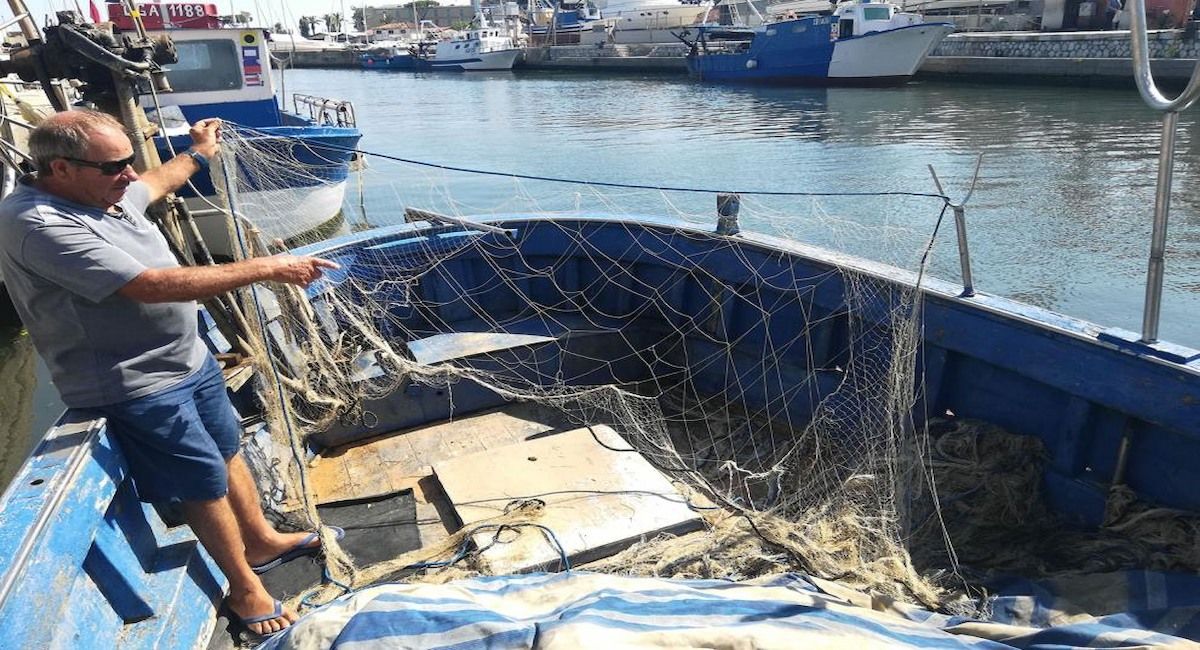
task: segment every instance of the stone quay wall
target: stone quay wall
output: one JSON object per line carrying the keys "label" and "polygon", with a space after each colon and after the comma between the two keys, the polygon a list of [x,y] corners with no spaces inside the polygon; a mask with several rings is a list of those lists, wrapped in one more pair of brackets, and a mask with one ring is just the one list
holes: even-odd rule
{"label": "stone quay wall", "polygon": [[[997,33],[962,33],[949,35],[931,54],[935,57],[1054,58],[1087,59],[1127,59],[1131,57],[1129,31],[1109,32],[1075,32],[1053,33],[1029,32]],[[1149,34],[1149,48],[1152,59],[1194,59],[1200,56],[1200,38],[1196,35],[1186,36],[1183,30],[1152,30]]]}

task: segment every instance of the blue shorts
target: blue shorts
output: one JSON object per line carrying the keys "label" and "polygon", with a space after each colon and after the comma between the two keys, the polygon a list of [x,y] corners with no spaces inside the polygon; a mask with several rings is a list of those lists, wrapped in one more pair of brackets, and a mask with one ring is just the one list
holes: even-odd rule
{"label": "blue shorts", "polygon": [[165,390],[128,401],[93,409],[107,418],[109,429],[119,441],[140,499],[145,502],[162,502],[212,500],[225,496],[228,490],[227,461],[238,453],[241,431],[240,421],[228,397],[222,373],[215,359],[209,356],[203,367],[180,383]]}

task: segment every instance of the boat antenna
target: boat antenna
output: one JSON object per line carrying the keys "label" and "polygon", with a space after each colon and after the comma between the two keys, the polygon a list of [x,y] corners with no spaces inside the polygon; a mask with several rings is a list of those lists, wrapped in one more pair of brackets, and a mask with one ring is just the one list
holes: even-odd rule
{"label": "boat antenna", "polygon": [[1151,247],[1148,265],[1141,342],[1146,345],[1157,343],[1165,263],[1165,249],[1178,114],[1192,105],[1200,95],[1200,61],[1198,61],[1184,90],[1174,100],[1168,100],[1159,90],[1154,81],[1150,63],[1144,0],[1129,0],[1132,21],[1130,35],[1135,80],[1142,98],[1153,109],[1162,113],[1162,136],[1158,160],[1159,164],[1157,178]]}

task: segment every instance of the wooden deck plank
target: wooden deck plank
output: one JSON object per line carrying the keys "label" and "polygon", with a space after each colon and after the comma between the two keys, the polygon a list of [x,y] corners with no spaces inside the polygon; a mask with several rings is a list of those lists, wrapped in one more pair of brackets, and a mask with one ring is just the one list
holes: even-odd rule
{"label": "wooden deck plank", "polygon": [[[536,498],[547,504],[539,523],[552,530],[573,564],[611,555],[641,539],[662,532],[683,532],[700,526],[700,516],[687,506],[685,498],[638,453],[613,451],[598,444],[587,427],[434,463],[434,473],[465,527],[501,513],[512,501]],[[481,555],[497,573],[552,569],[559,566],[559,552],[540,529],[524,528],[516,536],[487,548]],[[629,445],[607,426],[594,427],[595,434],[610,447],[626,449]],[[491,542],[495,532],[480,531],[474,539],[481,547]]]}
{"label": "wooden deck plank", "polygon": [[326,451],[309,471],[321,503],[372,497],[413,487],[424,478],[432,475],[432,465],[436,462],[506,446],[552,430],[561,424],[561,418],[544,407],[530,403],[515,403],[496,410],[472,415],[407,431],[387,433],[364,441]]}

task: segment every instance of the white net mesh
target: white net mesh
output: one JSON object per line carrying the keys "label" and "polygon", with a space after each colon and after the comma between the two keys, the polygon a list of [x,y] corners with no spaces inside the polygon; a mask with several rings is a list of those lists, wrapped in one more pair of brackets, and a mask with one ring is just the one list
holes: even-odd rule
{"label": "white net mesh", "polygon": [[[974,611],[956,595],[998,571],[1040,575],[1136,568],[1200,569],[1200,518],[1139,503],[1129,491],[1113,490],[1106,527],[1088,532],[1065,527],[1039,497],[1044,452],[1039,441],[976,422],[921,418],[921,285],[928,270],[938,271],[935,239],[946,205],[936,196],[903,193],[800,196],[741,194],[741,224],[764,235],[713,235],[715,193],[566,183],[455,170],[381,156],[340,185],[317,162],[334,154],[232,128],[223,147],[238,163],[214,166],[214,182],[243,218],[231,236],[247,255],[259,255],[359,230],[374,240],[356,246],[352,273],[339,274],[309,292],[277,285],[246,292],[234,317],[243,346],[256,357],[275,450],[264,464],[276,506],[315,523],[320,496],[305,478],[305,449],[333,430],[382,435],[373,408],[417,385],[441,391],[450,418],[463,414],[454,401],[483,391],[501,401],[534,403],[574,426],[606,425],[685,491],[708,525],[700,532],[645,541],[588,569],[679,577],[744,577],[795,569],[886,596],[956,611]],[[373,567],[355,567],[344,553],[330,553],[332,585],[303,597],[308,605],[384,578],[442,580],[490,568],[469,552],[469,534],[463,529],[442,543]],[[541,506],[525,502],[489,525],[536,525]],[[350,208],[331,221],[310,219],[317,201],[343,202]],[[387,228],[407,221],[431,221],[402,237]],[[882,261],[886,268],[847,255]]]}
{"label": "white net mesh", "polygon": [[[370,425],[373,415],[362,406],[409,383],[446,388],[452,402],[456,385],[471,383],[509,400],[536,401],[580,425],[608,424],[656,467],[711,499],[708,530],[687,539],[643,544],[598,566],[671,575],[748,575],[795,568],[910,600],[936,602],[936,590],[912,569],[905,546],[911,498],[927,480],[922,431],[911,421],[919,318],[918,291],[849,267],[796,265],[787,254],[748,247],[743,238],[713,236],[713,194],[544,183],[373,160],[363,177],[350,177],[345,220],[309,234],[287,230],[288,215],[306,211],[312,193],[278,191],[307,181],[292,144],[269,143],[252,132],[227,129],[222,159],[238,163],[214,166],[213,181],[244,219],[234,234],[244,255],[257,255],[336,232],[401,223],[405,205],[456,217],[527,213],[533,217],[521,231],[490,232],[448,223],[436,235],[406,239],[402,256],[387,247],[359,247],[354,272],[327,284],[311,299],[295,288],[277,286],[245,294],[241,310],[252,332],[243,338],[272,365],[263,367],[265,399],[272,429],[299,458],[305,441],[334,425]],[[830,232],[823,242],[917,271],[942,208],[941,200],[916,196],[809,197],[742,196],[741,221],[783,239],[765,244],[798,247],[808,231]],[[535,337],[536,344],[479,352],[466,358],[430,355],[424,344],[446,334],[463,332]],[[354,586],[394,573],[412,557],[364,571],[336,553],[330,571],[341,583]],[[319,495],[305,494],[301,463],[292,463],[284,492],[300,500],[313,520]],[[646,228],[644,214],[665,215],[675,221]],[[604,231],[580,215],[607,214]],[[698,556],[712,565],[705,571],[694,564]],[[851,203],[858,214],[840,214]]]}
{"label": "white net mesh", "polygon": [[[344,153],[226,125],[223,158],[213,166],[213,183],[238,215],[225,240],[208,245],[231,256],[265,255],[357,231],[373,240],[355,245],[351,273],[338,273],[308,292],[289,286],[260,286],[224,303],[226,334],[255,361],[272,441],[256,440],[248,452],[275,514],[305,528],[318,523],[322,496],[307,478],[308,451],[334,433],[387,434],[373,409],[418,386],[442,395],[448,418],[468,413],[455,400],[484,392],[500,401],[532,403],[574,426],[606,425],[679,486],[707,524],[699,533],[653,538],[586,567],[591,570],[675,577],[750,577],[794,569],[886,596],[958,613],[985,614],[987,601],[960,598],[998,572],[1055,576],[1126,568],[1200,571],[1200,517],[1147,505],[1119,486],[1111,492],[1105,527],[1089,531],[1067,528],[1039,497],[1044,455],[1040,441],[936,412],[926,424],[920,377],[921,285],[927,272],[957,278],[950,242],[935,241],[946,206],[940,197],[918,193],[795,195],[742,192],[741,225],[762,235],[713,235],[715,192],[578,183],[479,173],[378,156],[344,182],[334,179]],[[471,531],[464,528],[439,543],[380,564],[359,568],[327,538],[329,583],[293,600],[309,606],[383,579],[442,581],[491,569],[471,549]],[[525,501],[487,522],[496,529],[539,525],[541,503]],[[429,221],[412,229],[386,228],[408,221]]]}

